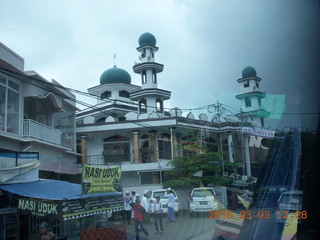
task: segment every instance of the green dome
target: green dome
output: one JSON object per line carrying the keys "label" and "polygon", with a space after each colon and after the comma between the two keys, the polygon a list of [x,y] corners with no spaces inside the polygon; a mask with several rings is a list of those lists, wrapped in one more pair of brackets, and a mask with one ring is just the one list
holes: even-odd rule
{"label": "green dome", "polygon": [[257,77],[257,75],[256,71],[253,67],[249,66],[247,66],[247,67],[243,69],[242,73],[242,77],[245,78],[253,77]]}
{"label": "green dome", "polygon": [[130,74],[126,71],[120,68],[117,68],[115,65],[114,67],[103,72],[101,76],[100,77],[100,85],[105,84],[120,83],[131,84],[131,78]]}
{"label": "green dome", "polygon": [[156,38],[151,33],[147,32],[145,33],[143,33],[139,38],[138,42],[140,47],[145,46],[151,46],[155,47],[156,45]]}

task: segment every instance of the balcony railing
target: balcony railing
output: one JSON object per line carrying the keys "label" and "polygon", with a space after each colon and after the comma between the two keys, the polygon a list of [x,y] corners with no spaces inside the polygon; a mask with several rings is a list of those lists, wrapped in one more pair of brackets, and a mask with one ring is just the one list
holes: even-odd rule
{"label": "balcony railing", "polygon": [[23,125],[23,137],[26,137],[38,139],[47,142],[59,145],[61,145],[61,136],[62,132],[56,129],[47,126],[38,122],[34,121],[30,119],[25,119]]}

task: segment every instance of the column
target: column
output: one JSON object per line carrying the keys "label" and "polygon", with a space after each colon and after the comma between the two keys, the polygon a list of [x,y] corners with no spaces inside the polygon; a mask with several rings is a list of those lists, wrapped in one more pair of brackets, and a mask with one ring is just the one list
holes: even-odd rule
{"label": "column", "polygon": [[243,136],[244,140],[244,151],[245,157],[246,173],[247,177],[251,177],[251,166],[250,162],[249,145],[249,139],[248,135],[245,135]]}
{"label": "column", "polygon": [[234,162],[233,153],[233,142],[232,135],[230,132],[228,135],[227,141],[228,139],[228,148],[229,158],[229,162],[233,163]]}
{"label": "column", "polygon": [[158,147],[157,146],[157,131],[149,131],[150,142],[151,146],[150,158],[151,162],[157,162],[158,158],[157,151]]}
{"label": "column", "polygon": [[171,157],[172,159],[176,157],[176,141],[175,128],[171,127],[170,130],[171,146]]}
{"label": "column", "polygon": [[86,164],[87,162],[87,136],[83,135],[81,137],[81,148],[82,158],[81,158],[82,160],[82,164]]}
{"label": "column", "polygon": [[133,131],[134,149],[134,163],[138,164],[139,162],[140,164],[140,153],[139,138],[139,131]]}

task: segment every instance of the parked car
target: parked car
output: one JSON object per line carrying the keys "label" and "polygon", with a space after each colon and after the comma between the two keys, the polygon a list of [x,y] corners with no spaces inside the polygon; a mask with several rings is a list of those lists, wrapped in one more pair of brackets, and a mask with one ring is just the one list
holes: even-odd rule
{"label": "parked car", "polygon": [[278,223],[282,223],[286,221],[289,213],[296,213],[296,211],[301,211],[302,209],[302,191],[297,190],[295,191],[287,191],[282,193],[278,200],[277,204],[276,219]]}
{"label": "parked car", "polygon": [[204,187],[202,188],[194,188],[191,193],[190,195],[190,199],[189,206],[190,216],[192,216],[196,213],[199,212],[203,212],[216,211],[218,208],[218,200],[216,196],[215,190],[212,188]]}
{"label": "parked car", "polygon": [[254,202],[256,207],[259,208],[275,208],[277,204],[277,202],[282,193],[288,190],[288,187],[283,185],[273,185],[269,186],[266,186],[260,187],[254,197]]}
{"label": "parked car", "polygon": [[[168,199],[164,197],[165,192],[166,194],[166,189],[161,189],[159,190],[153,190],[151,191],[149,201],[150,199],[150,203],[149,207],[150,213],[153,213],[154,211],[154,206],[156,202],[156,197],[159,196],[160,198],[160,202],[162,206],[163,210],[163,213],[167,213],[168,208],[167,207]],[[179,212],[179,202],[178,197],[175,191],[173,189],[173,194],[175,195],[174,206],[174,211],[177,216]]]}

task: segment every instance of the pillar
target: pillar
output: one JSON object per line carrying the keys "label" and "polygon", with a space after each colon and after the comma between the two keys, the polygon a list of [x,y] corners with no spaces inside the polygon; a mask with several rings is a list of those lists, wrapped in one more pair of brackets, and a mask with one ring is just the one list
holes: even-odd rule
{"label": "pillar", "polygon": [[249,139],[248,135],[245,135],[243,136],[244,140],[244,153],[245,157],[246,173],[247,177],[251,177],[251,166],[250,162],[249,145]]}
{"label": "pillar", "polygon": [[133,131],[134,149],[134,163],[138,164],[139,162],[140,164],[140,146],[139,141],[140,143],[139,138],[139,131]]}
{"label": "pillar", "polygon": [[232,163],[234,162],[233,153],[233,142],[232,135],[230,132],[228,135],[227,141],[228,139],[228,148],[229,158],[229,162]]}
{"label": "pillar", "polygon": [[87,162],[87,136],[83,135],[81,137],[81,150],[82,156],[81,161],[82,159],[82,164],[86,164]]}
{"label": "pillar", "polygon": [[157,162],[158,158],[157,151],[158,147],[157,146],[157,132],[155,131],[149,131],[150,141],[151,146],[151,150],[150,154],[151,154],[150,158],[151,162]]}
{"label": "pillar", "polygon": [[172,159],[176,157],[176,141],[175,128],[171,127],[170,130],[171,146],[171,157]]}

